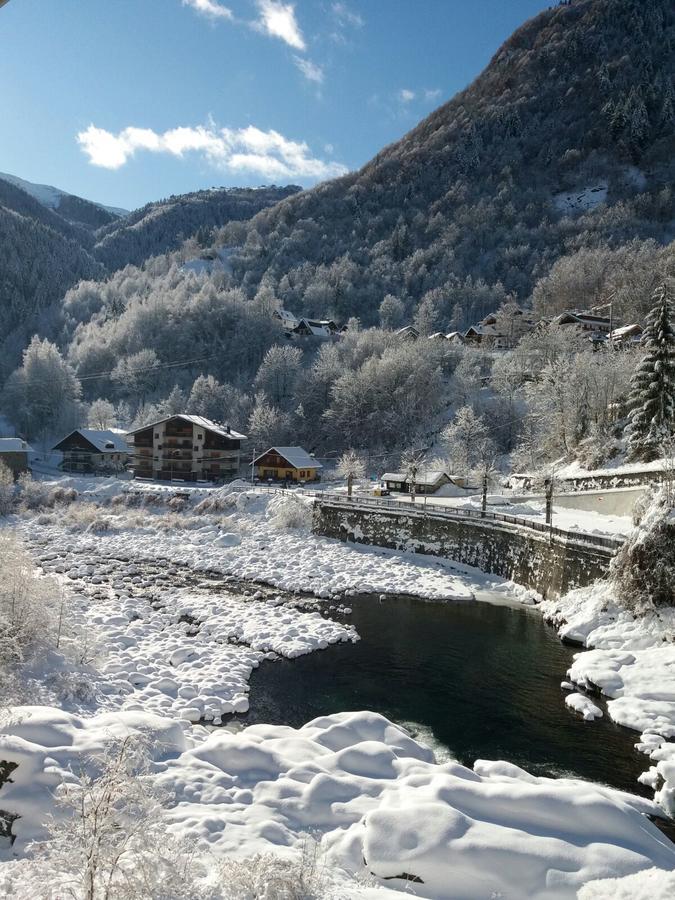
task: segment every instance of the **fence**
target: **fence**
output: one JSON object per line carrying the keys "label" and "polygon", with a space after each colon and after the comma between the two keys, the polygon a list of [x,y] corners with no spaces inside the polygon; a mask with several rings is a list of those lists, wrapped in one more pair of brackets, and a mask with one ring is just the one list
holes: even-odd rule
{"label": "fence", "polygon": [[[364,507],[382,511],[390,510],[411,515],[422,515],[432,518],[441,519],[494,521],[521,527],[567,541],[579,542],[616,551],[624,542],[623,538],[592,534],[574,530],[563,529],[522,517],[494,512],[441,506],[432,502],[426,503],[427,497],[420,497],[415,501],[368,497],[356,494],[350,499],[346,496],[340,496],[328,490],[316,490],[305,488],[285,488],[274,485],[246,483],[242,481],[231,484],[235,490],[253,490],[282,495],[295,494],[310,497],[326,505],[346,509]],[[173,482],[172,485],[163,485],[158,488],[165,490],[178,489],[187,493],[210,492],[214,488],[205,488],[194,484]]]}
{"label": "fence", "polygon": [[303,492],[323,501],[326,506],[337,506],[346,509],[365,506],[369,508],[394,511],[407,514],[422,515],[432,518],[441,519],[495,521],[528,529],[569,541],[578,542],[606,548],[615,551],[625,542],[623,538],[599,535],[560,528],[526,518],[495,512],[447,507],[443,508],[437,505],[427,504],[422,501],[411,502],[383,499],[356,497],[351,499],[330,497],[324,492]]}

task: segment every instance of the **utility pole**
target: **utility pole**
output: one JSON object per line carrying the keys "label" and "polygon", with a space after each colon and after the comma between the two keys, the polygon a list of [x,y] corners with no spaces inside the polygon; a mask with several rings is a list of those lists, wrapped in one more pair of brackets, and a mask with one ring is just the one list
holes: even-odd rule
{"label": "utility pole", "polygon": [[251,466],[251,484],[254,484],[255,472],[255,470],[256,448],[254,446],[253,450]]}
{"label": "utility pole", "polygon": [[553,478],[547,478],[544,483],[545,485],[546,513],[546,524],[549,525],[549,533],[552,534],[552,512],[553,490]]}
{"label": "utility pole", "polygon": [[487,503],[488,481],[488,473],[486,468],[483,473],[482,494],[481,515],[482,519],[486,517]]}

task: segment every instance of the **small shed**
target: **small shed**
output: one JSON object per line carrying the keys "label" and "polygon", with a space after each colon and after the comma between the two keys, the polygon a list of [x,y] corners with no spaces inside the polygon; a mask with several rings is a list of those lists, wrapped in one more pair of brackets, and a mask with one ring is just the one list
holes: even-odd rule
{"label": "small shed", "polygon": [[26,442],[19,438],[13,437],[0,438],[0,461],[4,463],[12,472],[15,479],[21,474],[28,471],[28,454],[31,449]]}
{"label": "small shed", "polygon": [[129,456],[129,449],[123,433],[110,430],[76,429],[55,445],[52,450],[63,452],[61,467],[64,471],[88,473],[121,471],[125,469]]}
{"label": "small shed", "polygon": [[321,463],[317,462],[308,452],[301,447],[272,447],[253,460],[254,475],[261,480],[304,482],[320,480]]}
{"label": "small shed", "polygon": [[[444,471],[429,471],[418,473],[415,480],[415,495],[428,495],[433,494],[443,486],[453,481]],[[399,472],[390,472],[384,474],[380,480],[386,484],[387,489],[391,492],[405,493],[412,494],[412,486],[408,474]]]}

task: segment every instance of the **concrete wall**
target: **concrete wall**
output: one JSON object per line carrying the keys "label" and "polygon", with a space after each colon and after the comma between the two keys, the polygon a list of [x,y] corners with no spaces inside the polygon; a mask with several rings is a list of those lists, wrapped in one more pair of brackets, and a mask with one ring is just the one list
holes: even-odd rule
{"label": "concrete wall", "polygon": [[[613,488],[602,490],[589,490],[570,492],[556,492],[553,501],[554,507],[590,511],[619,516],[631,516],[636,502],[648,489],[647,484],[636,487]],[[545,497],[541,494],[524,494],[511,498],[513,503],[536,501],[545,502]]]}
{"label": "concrete wall", "polygon": [[422,512],[365,510],[316,501],[314,508],[313,530],[316,534],[348,541],[441,556],[511,580],[534,589],[546,597],[557,598],[573,588],[587,585],[607,574],[612,553],[606,549],[567,543],[519,528],[481,520],[454,520],[429,517]]}

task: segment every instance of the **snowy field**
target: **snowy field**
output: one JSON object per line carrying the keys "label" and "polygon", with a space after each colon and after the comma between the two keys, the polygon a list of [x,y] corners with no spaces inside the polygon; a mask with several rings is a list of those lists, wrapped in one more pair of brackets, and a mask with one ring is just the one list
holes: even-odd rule
{"label": "snowy field", "polygon": [[[657,803],[572,779],[537,779],[507,762],[476,761],[473,770],[434,758],[432,751],[374,712],[346,713],[319,719],[299,729],[255,724],[238,732],[214,727],[230,713],[248,710],[248,682],[252,671],[267,658],[294,657],[359,637],[349,623],[349,596],[354,593],[406,593],[433,600],[470,599],[495,582],[439,559],[342,543],[310,535],[307,500],[245,490],[204,491],[192,500],[149,505],[127,498],[118,482],[105,479],[59,479],[59,485],[76,487],[82,499],[68,507],[23,515],[10,522],[27,541],[43,573],[56,577],[69,601],[69,626],[86,636],[76,672],[51,655],[26,670],[26,701],[43,705],[15,709],[0,729],[0,758],[20,764],[0,790],[0,807],[17,813],[15,846],[2,852],[8,861],[41,835],[41,824],[53,807],[53,790],[95,750],[117,735],[142,731],[156,742],[152,779],[173,797],[165,814],[172,833],[194,839],[205,858],[246,857],[263,852],[295,857],[311,832],[326,867],[322,898],[377,898],[399,893],[428,898],[572,898],[583,884],[588,898],[592,880],[627,876],[631,891],[649,890],[652,897],[670,896],[663,870],[675,870],[675,849],[644,816],[660,814]],[[663,739],[675,736],[675,661],[663,639],[668,622],[634,620],[601,595],[579,593],[542,609],[567,636],[597,648],[578,654],[569,677],[578,690],[559,700],[590,721],[600,712],[587,694],[599,687],[609,698],[608,715],[642,733],[639,748],[650,753],[655,768],[644,776],[662,809],[673,810],[675,767]],[[7,895],[28,898],[34,872],[21,860],[0,866],[0,882]],[[505,597],[531,600],[531,593],[501,585]]]}

